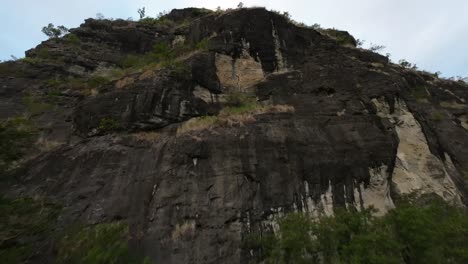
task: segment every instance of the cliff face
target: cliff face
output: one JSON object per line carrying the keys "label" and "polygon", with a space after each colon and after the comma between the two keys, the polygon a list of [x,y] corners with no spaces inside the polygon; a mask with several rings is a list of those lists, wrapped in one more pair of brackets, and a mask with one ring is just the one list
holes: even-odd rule
{"label": "cliff face", "polygon": [[[37,141],[23,161],[13,180],[3,184],[2,192],[9,196],[43,197],[62,206],[54,231],[77,223],[90,224],[126,220],[130,228],[132,249],[158,263],[248,263],[250,254],[241,247],[243,237],[253,230],[275,228],[275,219],[285,213],[296,210],[309,212],[313,215],[330,214],[338,207],[361,209],[373,205],[382,214],[395,206],[394,200],[403,195],[435,194],[446,200],[460,204],[465,203],[468,168],[468,87],[464,83],[442,80],[430,74],[400,67],[389,62],[386,57],[355,47],[355,40],[344,31],[333,34],[295,25],[284,17],[260,8],[218,13],[195,9],[174,10],[164,20],[144,22],[96,20],[90,19],[70,32],[75,36],[49,40],[26,53],[29,59],[1,64],[0,77],[0,116],[2,120],[26,114],[38,128]],[[121,70],[130,57],[142,62],[154,45],[165,45],[174,51],[179,46],[189,47],[158,64],[147,63],[136,70]],[[34,257],[36,262],[55,257],[51,248]],[[242,110],[243,100],[248,101],[250,109]],[[243,96],[255,98],[251,103]],[[52,242],[42,242],[52,248]]]}

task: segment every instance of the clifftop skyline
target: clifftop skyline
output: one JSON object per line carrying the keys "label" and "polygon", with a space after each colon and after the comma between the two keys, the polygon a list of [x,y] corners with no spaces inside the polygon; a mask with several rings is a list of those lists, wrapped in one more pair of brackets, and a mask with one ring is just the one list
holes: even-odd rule
{"label": "clifftop skyline", "polygon": [[[243,1],[245,7],[260,6],[289,13],[294,20],[310,25],[318,23],[327,28],[335,28],[348,31],[357,39],[365,40],[364,46],[368,47],[372,44],[382,45],[386,47],[382,54],[390,53],[393,61],[398,62],[401,58],[414,63],[421,69],[433,72],[441,72],[443,77],[459,76],[468,77],[468,54],[464,50],[464,45],[468,40],[468,20],[463,12],[468,9],[468,2],[460,0],[438,1],[428,1],[418,0],[409,2],[400,0],[388,2],[384,1],[359,0],[350,2],[341,0],[325,1],[310,1],[295,0],[286,2],[282,1]],[[43,26],[52,23],[72,28],[78,27],[86,18],[95,17],[97,13],[101,13],[107,18],[138,19],[137,8],[146,7],[147,15],[153,17],[160,12],[189,6],[215,9],[219,6],[224,9],[236,7],[239,1],[177,1],[164,2],[144,0],[132,1],[123,0],[109,1],[67,1],[47,0],[38,2],[20,0],[1,3],[0,20],[6,26],[0,38],[0,60],[9,60],[11,55],[22,59],[26,50],[37,45],[47,38],[40,31]]]}

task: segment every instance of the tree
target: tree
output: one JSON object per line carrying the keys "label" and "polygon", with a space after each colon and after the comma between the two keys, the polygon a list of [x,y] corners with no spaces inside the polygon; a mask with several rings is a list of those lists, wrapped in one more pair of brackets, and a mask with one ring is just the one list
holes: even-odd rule
{"label": "tree", "polygon": [[101,20],[102,20],[106,17],[101,13],[100,12],[96,14],[96,19]]}
{"label": "tree", "polygon": [[385,49],[385,46],[382,45],[372,44],[371,45],[369,48],[369,50],[373,52],[377,52],[382,50]]}
{"label": "tree", "polygon": [[138,13],[140,17],[140,19],[143,19],[145,16],[145,7],[140,8],[138,9]]}
{"label": "tree", "polygon": [[47,24],[49,25],[43,27],[42,30],[43,33],[50,38],[57,38],[67,33],[68,31],[68,29],[62,25],[57,27],[56,27],[51,23]]}
{"label": "tree", "polygon": [[356,46],[360,48],[364,45],[365,41],[366,40],[356,39]]}
{"label": "tree", "polygon": [[404,59],[399,60],[399,65],[405,68],[409,68],[414,69],[416,70],[417,68],[416,64],[413,64]]}
{"label": "tree", "polygon": [[312,29],[316,30],[320,30],[321,29],[321,25],[317,23],[315,23],[311,26],[312,28]]}
{"label": "tree", "polygon": [[311,219],[308,215],[301,213],[290,213],[279,219],[278,223],[279,229],[273,234],[264,229],[261,233],[248,235],[245,240],[244,248],[252,251],[258,263],[269,263],[284,264],[288,263],[361,264],[399,264],[404,263],[411,264],[468,263],[468,212],[463,208],[455,207],[445,203],[441,198],[426,196],[416,201],[404,199],[398,202],[398,207],[388,212],[385,216],[379,217],[375,216],[376,209],[365,209],[360,211],[340,209],[335,209],[334,216],[322,216],[316,219]]}

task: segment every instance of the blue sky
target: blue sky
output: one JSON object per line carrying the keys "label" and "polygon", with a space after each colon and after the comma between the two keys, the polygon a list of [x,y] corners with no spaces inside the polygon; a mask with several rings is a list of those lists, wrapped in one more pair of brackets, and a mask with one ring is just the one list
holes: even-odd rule
{"label": "blue sky", "polygon": [[[357,38],[366,40],[366,44],[374,43],[387,46],[383,53],[390,52],[392,60],[397,61],[403,58],[418,65],[422,69],[434,72],[441,71],[444,76],[468,76],[468,0],[268,0],[243,0],[244,6],[265,6],[269,9],[288,11],[293,19],[310,25],[317,23],[325,27],[334,27],[348,31]],[[0,38],[0,59],[9,59],[11,55],[22,58],[25,52],[47,38],[41,32],[41,28],[49,23],[65,26],[71,28],[79,26],[85,18],[94,17],[99,12],[108,17],[119,18],[138,17],[137,8],[145,6],[149,16],[155,16],[160,11],[186,7],[205,7],[214,9],[218,6],[225,8],[238,6],[239,0],[200,1],[196,0],[166,1],[156,0],[0,0],[0,22],[3,26]]]}

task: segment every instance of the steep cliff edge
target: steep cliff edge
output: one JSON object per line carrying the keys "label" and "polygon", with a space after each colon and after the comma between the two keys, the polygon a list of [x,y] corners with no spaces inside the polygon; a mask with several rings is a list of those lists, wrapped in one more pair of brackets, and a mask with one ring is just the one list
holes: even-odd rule
{"label": "steep cliff edge", "polygon": [[[35,144],[13,172],[2,181],[2,192],[8,197],[32,197],[58,203],[61,208],[51,233],[58,233],[78,223],[86,226],[122,220],[128,223],[132,249],[157,263],[248,263],[250,256],[241,246],[243,237],[252,230],[272,226],[276,217],[294,210],[309,212],[313,215],[332,214],[334,208],[341,207],[361,209],[373,205],[382,214],[395,206],[394,200],[403,195],[435,194],[450,202],[466,205],[468,170],[468,84],[439,79],[435,76],[396,65],[383,56],[355,47],[355,40],[345,32],[337,32],[347,38],[331,37],[324,32],[296,25],[284,17],[261,8],[242,9],[225,12],[213,12],[201,9],[174,10],[164,18],[135,21],[88,20],[63,38],[50,40],[27,52],[27,59],[0,64],[0,119],[5,120],[24,115],[36,127]],[[54,258],[54,240],[46,237],[38,242],[42,247],[29,260],[40,263]]]}

